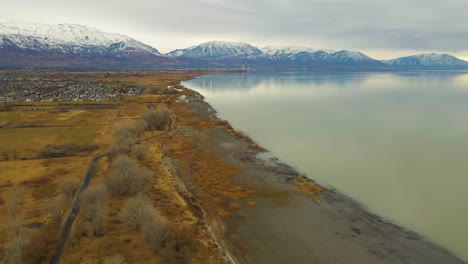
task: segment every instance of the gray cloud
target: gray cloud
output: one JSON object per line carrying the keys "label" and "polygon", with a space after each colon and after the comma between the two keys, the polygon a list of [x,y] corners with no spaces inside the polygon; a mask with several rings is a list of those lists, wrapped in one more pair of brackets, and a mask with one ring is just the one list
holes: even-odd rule
{"label": "gray cloud", "polygon": [[277,44],[298,44],[321,48],[367,50],[408,50],[462,52],[468,50],[468,1],[464,0],[309,0],[191,0],[173,0],[169,1],[155,0],[99,0],[64,1],[52,0],[19,0],[3,3],[0,12],[1,20],[20,20],[53,23],[77,23],[96,27],[107,31],[120,32],[130,35],[164,50],[196,44],[200,41],[215,39],[251,42],[258,45]]}

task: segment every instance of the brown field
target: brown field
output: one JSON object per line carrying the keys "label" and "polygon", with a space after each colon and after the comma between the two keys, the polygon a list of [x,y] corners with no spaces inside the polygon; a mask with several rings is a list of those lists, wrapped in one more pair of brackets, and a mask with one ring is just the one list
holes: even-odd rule
{"label": "brown field", "polygon": [[[15,104],[15,111],[0,113],[0,156],[0,247],[3,248],[12,235],[12,224],[9,219],[7,206],[8,192],[18,187],[24,188],[23,200],[20,206],[23,217],[22,232],[29,242],[24,249],[23,258],[26,263],[47,263],[57,246],[57,239],[61,229],[45,211],[50,200],[56,196],[58,187],[65,178],[72,177],[83,179],[92,156],[98,153],[106,152],[113,139],[112,131],[129,120],[139,119],[143,111],[149,107],[159,108],[176,99],[181,94],[167,93],[167,85],[178,86],[180,80],[190,78],[201,73],[179,72],[160,72],[158,73],[140,73],[136,75],[120,76],[113,74],[98,80],[121,85],[137,85],[144,86],[146,95],[142,96],[117,99],[113,102],[99,103],[92,102],[28,103]],[[96,237],[91,234],[84,218],[79,216],[76,220],[62,260],[63,263],[101,263],[105,257],[121,254],[128,263],[164,263],[160,256],[149,247],[143,235],[124,223],[121,209],[126,199],[115,197],[110,199],[109,220],[104,235]],[[221,253],[208,232],[199,212],[187,204],[184,192],[180,187],[178,178],[163,163],[163,148],[157,139],[148,143],[149,157],[142,164],[154,174],[149,194],[157,209],[176,226],[190,228],[190,250],[193,263],[220,263],[224,261]],[[64,145],[67,144],[95,144],[100,148],[96,151],[80,153],[76,156],[50,159],[40,159],[38,154],[46,145]],[[96,174],[92,180],[91,185],[103,182],[110,160],[106,158],[100,161]],[[72,74],[72,78],[89,79],[96,79],[96,75],[90,74],[77,77]],[[144,136],[150,136],[161,132],[147,132]],[[51,78],[62,78],[51,73]],[[0,253],[1,263],[5,263]]]}

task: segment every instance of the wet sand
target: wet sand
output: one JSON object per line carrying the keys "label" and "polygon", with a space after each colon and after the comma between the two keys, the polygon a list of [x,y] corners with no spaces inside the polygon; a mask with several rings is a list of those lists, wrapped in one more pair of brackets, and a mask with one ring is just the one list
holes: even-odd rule
{"label": "wet sand", "polygon": [[[171,138],[172,142],[191,140],[191,145],[184,147],[167,146],[168,152],[167,156],[176,164],[180,164],[180,175],[188,189],[201,203],[207,213],[208,222],[216,225],[218,238],[224,240],[226,249],[241,263],[428,263],[465,263],[450,252],[436,245],[413,232],[387,222],[381,218],[368,212],[360,205],[348,197],[329,189],[324,189],[311,181],[298,187],[298,182],[303,183],[302,177],[292,168],[274,159],[265,160],[257,157],[259,150],[254,143],[223,126],[206,124],[220,123],[212,109],[197,92],[189,92],[181,103],[182,109],[174,114],[179,115],[191,115],[191,122],[179,123],[177,133]],[[213,165],[206,170],[191,160],[184,160],[183,156],[174,154],[181,152],[208,153],[210,158],[217,157],[229,169],[212,171]],[[228,194],[218,194],[218,189],[224,189]],[[239,188],[235,194],[229,193],[232,188]],[[198,159],[196,154],[190,159]],[[217,180],[207,180],[214,176]]]}

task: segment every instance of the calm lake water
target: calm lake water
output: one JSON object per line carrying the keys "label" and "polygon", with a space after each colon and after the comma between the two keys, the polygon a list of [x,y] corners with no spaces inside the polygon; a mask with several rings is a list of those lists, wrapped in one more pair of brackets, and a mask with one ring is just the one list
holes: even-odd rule
{"label": "calm lake water", "polygon": [[242,74],[225,74],[200,77],[184,83],[185,86],[200,92],[219,113],[220,117],[227,120],[237,129],[245,132],[280,159],[288,163],[323,185],[334,187],[365,205],[372,211],[401,225],[413,229],[468,260],[468,72],[430,72],[375,73],[277,73],[251,72]]}

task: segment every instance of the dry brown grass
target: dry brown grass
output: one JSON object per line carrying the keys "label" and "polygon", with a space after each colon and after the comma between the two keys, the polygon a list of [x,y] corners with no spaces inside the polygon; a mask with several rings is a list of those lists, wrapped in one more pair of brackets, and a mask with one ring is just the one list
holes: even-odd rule
{"label": "dry brown grass", "polygon": [[[149,246],[145,235],[135,231],[123,221],[124,215],[122,210],[124,201],[118,197],[109,197],[109,219],[104,233],[98,237],[90,235],[87,217],[79,217],[75,223],[74,230],[61,263],[101,263],[106,257],[118,254],[124,255],[126,263],[139,263],[143,259],[148,263],[164,263],[164,259],[170,259],[169,264],[191,258],[193,263],[223,263],[223,259],[197,214],[179,193],[176,175],[167,172],[161,162],[163,154],[160,143],[165,138],[152,141],[147,145],[148,157],[143,160],[144,165],[159,177],[151,177],[149,197],[155,208],[171,222],[190,230],[190,247],[182,246],[185,240],[180,234],[171,239],[172,246],[167,247],[170,251],[159,253]],[[78,127],[48,127],[24,129],[11,129],[0,131],[0,144],[14,142],[19,151],[20,157],[33,158],[46,144],[98,144],[100,148],[99,152],[104,152],[112,140],[112,131],[121,124],[138,119],[147,106],[168,107],[180,94],[170,94],[150,95],[128,98],[116,103],[116,109],[96,110],[91,109],[77,110],[70,108],[68,112],[55,112],[56,105],[44,105],[41,111],[30,111],[0,114],[0,121],[10,119],[16,124],[32,123],[42,125],[78,125]],[[52,215],[42,213],[43,205],[52,197],[58,197],[63,180],[69,177],[82,178],[86,171],[90,157],[72,157],[68,158],[0,162],[0,192],[18,183],[25,187],[25,197],[24,202],[25,220],[24,224],[38,226],[30,231],[30,246],[26,247],[25,258],[29,263],[47,262],[56,246],[56,236],[60,229],[54,222]],[[156,74],[150,73],[139,76],[133,75],[112,75],[105,81],[121,80],[130,83],[138,83],[151,90],[159,89],[168,85],[177,85],[180,79],[189,78],[199,73],[187,73],[165,72]],[[92,181],[92,185],[104,183],[109,165],[108,161],[103,159],[98,167],[98,171]],[[0,219],[6,219],[5,210],[7,205],[0,203]],[[237,188],[234,197],[244,197],[243,190]],[[213,157],[203,152],[200,163]],[[5,223],[0,222],[0,232],[6,231]],[[219,158],[208,166],[219,164]],[[5,238],[0,237],[0,244],[5,244]],[[185,115],[180,123],[191,118]],[[194,157],[192,152],[183,159]],[[219,172],[228,171],[223,165]],[[33,107],[24,105],[24,109]],[[81,214],[86,215],[85,208]]]}

